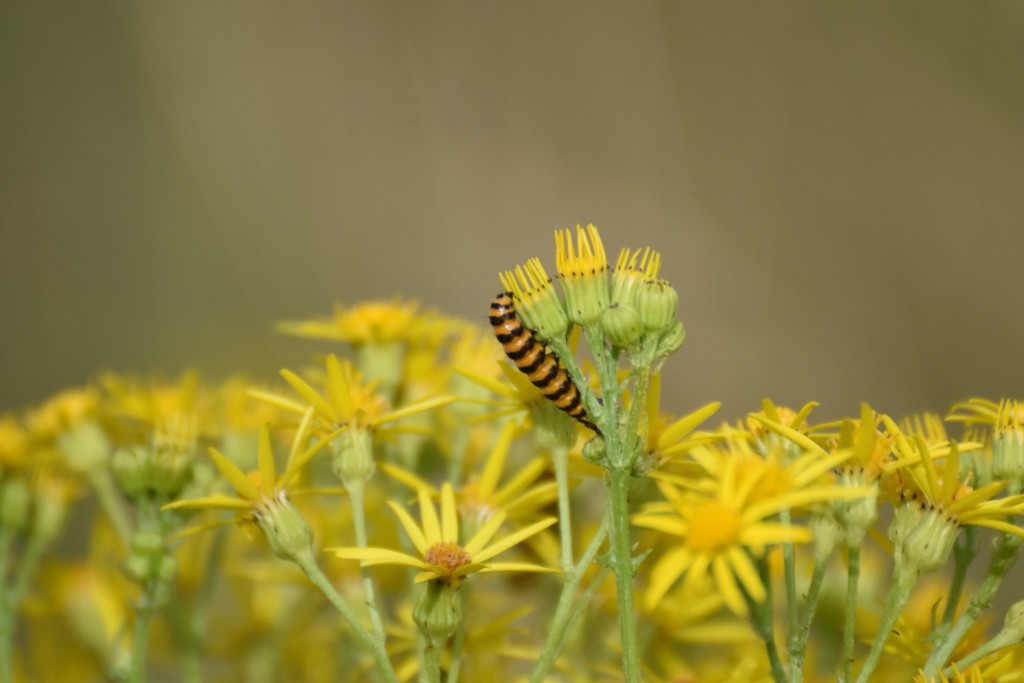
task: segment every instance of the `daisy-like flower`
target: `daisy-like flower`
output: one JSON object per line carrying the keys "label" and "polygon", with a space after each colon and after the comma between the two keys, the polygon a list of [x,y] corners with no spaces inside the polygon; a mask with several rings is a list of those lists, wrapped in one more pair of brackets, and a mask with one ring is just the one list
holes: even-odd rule
{"label": "daisy-like flower", "polygon": [[952,445],[940,471],[935,464],[937,453],[920,437],[910,441],[889,417],[882,417],[890,433],[897,435],[893,448],[894,460],[886,469],[895,473],[890,482],[900,502],[888,535],[893,542],[897,566],[906,561],[920,572],[931,571],[942,567],[963,525],[982,526],[1024,537],[1024,530],[1007,519],[1024,509],[1024,496],[1018,495],[995,499],[996,495],[1006,486],[1006,481],[996,481],[975,489],[970,486],[971,475],[961,475],[958,448]]}
{"label": "daisy-like flower", "polygon": [[361,566],[392,565],[411,567],[420,570],[415,579],[416,583],[436,581],[449,585],[456,585],[469,575],[481,573],[504,572],[557,572],[550,568],[528,563],[514,562],[489,562],[490,559],[554,524],[558,520],[553,517],[546,518],[496,541],[491,541],[507,517],[502,511],[494,515],[464,544],[460,544],[458,515],[453,487],[447,483],[442,487],[440,517],[426,489],[418,490],[418,498],[421,515],[421,524],[417,524],[403,507],[392,501],[388,503],[418,552],[419,557],[386,548],[337,548],[328,550],[343,559],[359,560]]}
{"label": "daisy-like flower", "polygon": [[257,451],[258,469],[246,475],[230,459],[213,447],[208,452],[216,467],[237,493],[237,497],[220,494],[174,502],[163,506],[163,510],[182,509],[233,510],[237,514],[233,519],[219,521],[196,527],[184,533],[193,533],[228,524],[256,524],[262,530],[276,555],[285,559],[293,559],[303,553],[309,552],[312,537],[309,528],[288,500],[288,491],[304,465],[329,442],[325,438],[310,448],[302,450],[308,438],[313,409],[308,409],[294,440],[283,472],[278,476],[276,471],[269,427],[265,423],[260,429]]}
{"label": "daisy-like flower", "polygon": [[305,405],[287,398],[261,391],[251,391],[250,395],[287,411],[302,415],[311,406],[320,434],[327,432],[340,437],[333,445],[335,471],[346,484],[367,481],[375,469],[372,447],[373,439],[391,440],[398,433],[423,433],[423,427],[405,427],[391,424],[412,415],[448,404],[454,400],[450,395],[430,398],[389,412],[385,399],[377,394],[375,381],[365,382],[350,362],[342,362],[332,353],[326,360],[325,395],[321,393],[299,375],[287,369],[281,370],[281,375],[298,394],[306,401]]}
{"label": "daisy-like flower", "polygon": [[369,301],[347,307],[336,304],[333,317],[280,323],[277,328],[282,333],[301,337],[342,341],[356,347],[366,344],[383,344],[412,341],[412,333],[419,318],[424,315],[418,303],[395,298],[390,300]]}
{"label": "daisy-like flower", "polygon": [[[506,421],[492,450],[484,462],[480,473],[472,476],[455,492],[458,510],[462,513],[462,518],[469,528],[478,529],[496,514],[505,513],[506,521],[519,522],[537,520],[538,513],[557,499],[557,488],[554,481],[540,479],[548,469],[547,458],[539,456],[516,468],[514,476],[501,484],[510,445],[518,430],[517,424]],[[426,490],[434,500],[439,497],[440,491],[414,473],[389,463],[381,463],[380,468],[394,479],[416,491]]]}
{"label": "daisy-like flower", "polygon": [[[822,476],[849,454],[838,454],[822,460],[813,453],[783,469],[777,460],[765,460],[747,450],[747,457],[737,457],[735,453],[698,446],[690,455],[711,476],[694,481],[663,473],[652,473],[668,501],[649,504],[643,513],[633,516],[633,524],[679,537],[682,543],[666,553],[653,567],[644,600],[645,607],[650,610],[679,578],[685,577],[686,585],[693,586],[710,572],[728,607],[739,616],[748,613],[743,591],[755,602],[763,602],[767,595],[764,584],[750,557],[763,557],[768,546],[783,543],[806,543],[812,540],[810,531],[804,527],[770,521],[782,510],[792,510],[836,497],[865,495],[863,491],[851,491],[820,484]],[[741,450],[745,441],[733,440]]]}

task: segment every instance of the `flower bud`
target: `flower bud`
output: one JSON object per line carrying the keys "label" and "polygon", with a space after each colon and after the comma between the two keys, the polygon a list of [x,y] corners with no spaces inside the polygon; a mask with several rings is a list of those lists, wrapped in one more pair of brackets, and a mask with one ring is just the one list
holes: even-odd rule
{"label": "flower bud", "polygon": [[462,608],[459,593],[461,582],[453,584],[440,580],[427,581],[414,607],[413,618],[420,630],[435,647],[443,647],[443,643],[455,633],[462,618]]}
{"label": "flower bud", "polygon": [[94,420],[76,423],[57,437],[57,443],[71,469],[83,473],[91,471],[106,464],[109,455],[110,445],[106,435]]}
{"label": "flower bud", "polygon": [[660,332],[668,330],[676,321],[678,302],[678,295],[674,288],[665,280],[646,280],[640,288],[638,306],[641,317],[646,328],[651,331]]}
{"label": "flower bud", "polygon": [[257,516],[257,524],[263,532],[272,550],[279,558],[292,561],[311,553],[312,539],[312,532],[302,516],[284,497],[283,492],[276,500]]}
{"label": "flower bud", "polygon": [[627,348],[639,341],[645,330],[643,323],[636,308],[628,304],[614,304],[604,312],[601,318],[601,322],[605,333],[614,346],[621,348]]}
{"label": "flower bud", "polygon": [[141,446],[136,446],[129,448],[120,448],[115,452],[111,462],[111,468],[115,482],[124,494],[131,498],[135,498],[143,495],[149,491],[151,479],[149,449]]}
{"label": "flower bud", "polygon": [[371,431],[357,426],[351,426],[335,437],[331,443],[332,455],[332,468],[336,475],[346,486],[363,484],[371,478],[375,471],[375,464]]}

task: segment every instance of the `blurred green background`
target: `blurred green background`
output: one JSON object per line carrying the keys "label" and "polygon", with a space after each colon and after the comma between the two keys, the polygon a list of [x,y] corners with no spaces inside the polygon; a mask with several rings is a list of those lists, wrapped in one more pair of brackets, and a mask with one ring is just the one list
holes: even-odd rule
{"label": "blurred green background", "polygon": [[664,253],[663,274],[677,287],[689,340],[666,370],[666,405],[677,413],[720,398],[725,417],[753,410],[764,395],[791,405],[819,399],[822,417],[855,413],[861,399],[884,411],[942,410],[968,395],[1020,396],[1024,321],[1019,270],[1024,238],[1024,2],[715,3],[129,3],[5,3],[0,12],[0,292],[0,409],[23,406],[103,369],[176,372],[192,365],[214,380],[239,370],[263,378],[306,358],[313,345],[274,334],[275,320],[328,314],[331,304],[400,294],[481,323],[498,285],[496,273],[536,255],[553,271],[553,230],[580,222],[598,224],[608,248],[651,245]]}

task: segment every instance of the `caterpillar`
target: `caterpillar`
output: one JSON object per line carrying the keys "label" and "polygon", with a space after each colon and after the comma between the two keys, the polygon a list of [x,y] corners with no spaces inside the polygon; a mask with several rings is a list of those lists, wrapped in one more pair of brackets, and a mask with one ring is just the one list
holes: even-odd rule
{"label": "caterpillar", "polygon": [[493,330],[505,353],[542,393],[548,399],[558,408],[596,433],[601,433],[597,426],[589,420],[582,404],[582,397],[578,388],[561,365],[559,356],[536,340],[532,332],[519,321],[514,308],[512,292],[500,292],[492,302],[490,310],[490,320]]}

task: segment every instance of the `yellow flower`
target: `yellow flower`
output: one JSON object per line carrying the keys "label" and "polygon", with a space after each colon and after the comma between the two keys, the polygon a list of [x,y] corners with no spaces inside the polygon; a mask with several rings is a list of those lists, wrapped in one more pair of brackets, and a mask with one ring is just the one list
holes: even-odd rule
{"label": "yellow flower", "polygon": [[[256,522],[267,532],[267,525],[272,525],[285,508],[290,508],[288,497],[289,489],[306,463],[328,443],[330,439],[323,439],[310,448],[301,450],[309,437],[309,428],[313,411],[309,408],[293,442],[284,471],[278,476],[276,471],[269,427],[265,423],[260,429],[257,451],[257,469],[246,475],[230,459],[214,448],[209,448],[208,452],[216,467],[236,492],[237,497],[219,494],[175,502],[163,506],[163,510],[184,509],[199,509],[230,510],[237,513],[234,519],[216,522],[191,529],[188,534],[231,523],[244,524]],[[268,532],[268,540],[274,541]]]}
{"label": "yellow flower", "polygon": [[13,415],[8,414],[0,417],[0,472],[12,469],[19,469],[27,464],[28,454],[28,437],[26,431]]}
{"label": "yellow flower", "polygon": [[418,498],[421,514],[421,524],[417,525],[406,510],[392,500],[388,502],[418,552],[419,557],[384,548],[337,548],[328,550],[343,559],[359,560],[361,566],[396,565],[420,569],[415,579],[416,583],[434,580],[454,585],[470,574],[497,572],[556,572],[551,569],[533,564],[516,562],[492,563],[488,560],[555,523],[557,518],[549,517],[496,541],[491,541],[507,516],[500,512],[489,519],[464,545],[460,545],[458,514],[453,490],[450,484],[442,486],[440,520],[426,488],[418,490]]}
{"label": "yellow flower", "polygon": [[396,298],[389,301],[368,301],[349,307],[336,305],[333,318],[279,323],[278,330],[286,334],[309,338],[329,339],[346,342],[355,347],[365,344],[386,344],[394,342],[409,342],[414,340],[413,330],[421,315],[418,302],[404,302]]}
{"label": "yellow flower", "polygon": [[[557,488],[553,480],[539,480],[548,470],[547,458],[539,456],[516,468],[514,476],[499,487],[505,466],[509,448],[518,428],[514,422],[506,422],[480,473],[467,479],[456,493],[457,506],[464,519],[472,522],[472,528],[478,528],[497,514],[505,514],[508,521],[535,519],[538,513],[557,499]],[[427,490],[432,498],[438,497],[439,493],[433,486],[413,473],[389,463],[381,463],[380,468],[394,479],[415,490]]]}
{"label": "yellow flower", "polygon": [[574,250],[571,230],[556,231],[556,269],[561,279],[565,300],[565,307],[569,320],[577,324],[588,325],[595,323],[609,306],[610,290],[608,279],[609,266],[602,241],[595,226],[588,224],[586,231],[577,224],[576,246]]}
{"label": "yellow flower", "polygon": [[310,406],[322,431],[331,432],[347,428],[373,430],[377,435],[387,438],[394,434],[412,430],[404,430],[400,427],[384,427],[407,416],[447,404],[454,400],[451,396],[434,397],[393,411],[386,411],[386,401],[375,393],[376,382],[365,382],[353,365],[349,361],[341,362],[335,354],[330,354],[326,361],[325,395],[319,392],[305,380],[292,371],[285,369],[280,374],[299,395],[306,401],[307,405],[267,392],[251,390],[250,395],[287,411],[303,415]]}
{"label": "yellow flower", "polygon": [[[679,578],[685,576],[686,585],[693,586],[710,572],[728,607],[736,614],[746,615],[747,609],[740,587],[755,603],[766,600],[766,588],[751,559],[764,556],[767,546],[782,543],[807,543],[813,539],[807,528],[768,521],[782,510],[791,510],[840,496],[862,496],[866,492],[821,485],[819,481],[824,473],[849,454],[841,454],[821,459],[815,452],[783,469],[776,458],[764,459],[742,450],[746,441],[734,440],[737,451],[728,452],[701,447],[695,448],[691,455],[710,477],[694,481],[663,473],[652,473],[668,501],[649,504],[643,513],[633,517],[633,524],[681,538],[681,545],[669,550],[653,568],[643,603],[649,611]],[[689,492],[679,489],[680,484],[694,490]]]}

